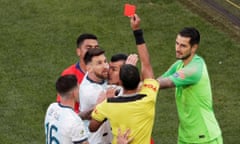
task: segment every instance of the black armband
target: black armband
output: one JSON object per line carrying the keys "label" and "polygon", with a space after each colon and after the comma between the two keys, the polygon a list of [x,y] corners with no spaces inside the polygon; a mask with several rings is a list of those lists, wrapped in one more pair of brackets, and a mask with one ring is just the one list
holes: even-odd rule
{"label": "black armband", "polygon": [[137,46],[138,45],[145,43],[143,36],[143,32],[140,28],[139,30],[134,30],[133,32]]}

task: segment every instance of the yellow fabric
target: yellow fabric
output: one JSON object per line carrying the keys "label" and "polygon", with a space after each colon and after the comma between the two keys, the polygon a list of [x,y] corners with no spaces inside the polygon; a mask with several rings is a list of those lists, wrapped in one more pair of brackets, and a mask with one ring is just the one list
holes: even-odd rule
{"label": "yellow fabric", "polygon": [[155,111],[155,106],[156,98],[158,91],[159,87],[159,83],[156,80],[152,79],[145,79],[139,93],[127,98],[132,98],[135,96],[139,96],[139,94],[142,94],[147,95],[137,100],[129,100],[122,102],[109,102],[106,100],[102,103],[98,105],[92,114],[92,118],[95,119],[100,122],[107,118],[110,122],[112,128],[113,136],[114,134],[113,144],[116,144],[116,139],[118,131],[118,128],[121,128],[122,132],[129,128],[130,130],[131,128],[131,133],[130,137],[133,137],[134,139],[131,144],[146,144],[150,143],[150,140],[154,121]]}

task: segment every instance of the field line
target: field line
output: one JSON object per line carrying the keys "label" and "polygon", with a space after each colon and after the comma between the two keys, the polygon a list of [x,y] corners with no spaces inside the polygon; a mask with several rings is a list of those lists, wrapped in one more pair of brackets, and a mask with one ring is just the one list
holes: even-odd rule
{"label": "field line", "polygon": [[226,1],[235,7],[239,9],[240,9],[240,6],[239,5],[235,3],[230,0],[226,0]]}

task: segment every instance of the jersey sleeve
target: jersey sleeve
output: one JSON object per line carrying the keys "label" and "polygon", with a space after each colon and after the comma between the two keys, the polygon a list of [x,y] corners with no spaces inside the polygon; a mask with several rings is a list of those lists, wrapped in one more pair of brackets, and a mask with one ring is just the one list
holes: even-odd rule
{"label": "jersey sleeve", "polygon": [[94,119],[100,122],[104,121],[106,118],[104,112],[106,112],[105,107],[106,103],[107,105],[106,101],[106,100],[102,102],[103,103],[98,104],[94,110],[91,115],[93,119]]}
{"label": "jersey sleeve", "polygon": [[167,77],[173,74],[177,71],[178,68],[181,63],[181,61],[177,61],[169,67],[169,69],[160,77]]}
{"label": "jersey sleeve", "polygon": [[147,94],[147,96],[156,96],[159,88],[159,83],[154,79],[145,79],[142,85],[141,89],[139,93],[142,94]]}
{"label": "jersey sleeve", "polygon": [[82,121],[78,121],[73,125],[71,133],[72,141],[74,143],[81,143],[87,140],[88,139],[88,135],[84,125]]}
{"label": "jersey sleeve", "polygon": [[173,74],[168,77],[173,81],[173,83],[177,86],[184,86],[191,85],[197,83],[200,79],[202,75],[203,65],[204,64],[200,61],[195,61],[197,62],[191,63],[185,67],[178,70]]}

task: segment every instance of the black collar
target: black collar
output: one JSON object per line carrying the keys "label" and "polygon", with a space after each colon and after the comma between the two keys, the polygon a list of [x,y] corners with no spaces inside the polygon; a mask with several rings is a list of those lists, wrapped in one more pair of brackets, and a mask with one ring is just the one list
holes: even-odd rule
{"label": "black collar", "polygon": [[121,96],[114,97],[112,98],[108,98],[107,101],[109,103],[120,103],[127,102],[131,102],[135,101],[140,100],[146,96],[148,95],[142,94],[135,94],[135,95],[127,97]]}

